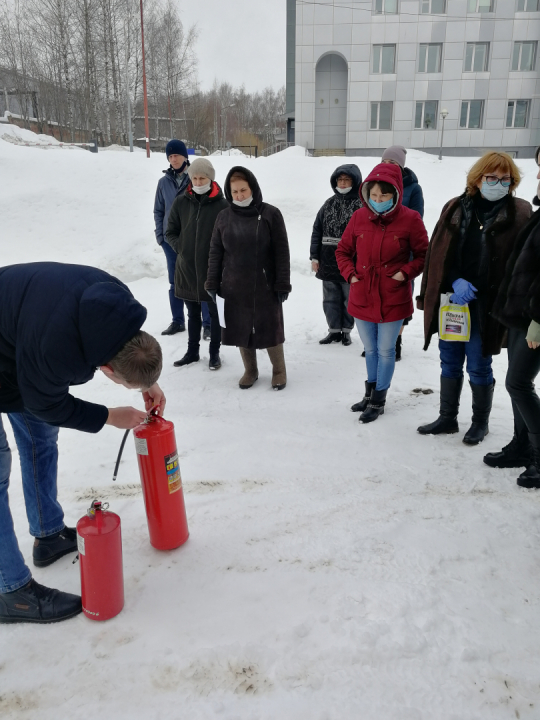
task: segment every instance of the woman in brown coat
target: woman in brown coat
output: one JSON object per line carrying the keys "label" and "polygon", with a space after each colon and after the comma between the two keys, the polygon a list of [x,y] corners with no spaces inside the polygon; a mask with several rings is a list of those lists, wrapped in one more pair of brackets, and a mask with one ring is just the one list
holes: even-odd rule
{"label": "woman in brown coat", "polygon": [[218,293],[224,300],[225,326],[222,330],[222,344],[239,346],[246,371],[238,384],[243,389],[251,387],[258,378],[256,349],[267,349],[273,368],[272,387],[278,391],[286,386],[286,372],[283,349],[284,329],[282,305],[291,290],[289,245],[284,221],[281,212],[273,206],[263,202],[260,187],[253,173],[237,165],[231,169],[225,182],[224,191],[230,206],[218,215],[211,241],[206,289],[213,299]]}
{"label": "woman in brown coat", "polygon": [[473,400],[472,424],[462,440],[466,444],[477,445],[489,431],[488,424],[494,389],[491,356],[499,353],[502,346],[505,328],[490,314],[519,230],[527,223],[532,211],[529,203],[514,197],[513,193],[520,181],[520,172],[510,156],[502,152],[488,152],[473,165],[468,174],[466,192],[446,204],[433,233],[427,253],[418,306],[424,310],[425,351],[429,345],[431,336],[437,332],[441,293],[453,293],[450,300],[460,305],[469,304],[471,319],[471,333],[469,342],[452,342],[439,340],[441,371],[440,415],[436,421],[418,428],[421,435],[459,432],[457,418],[463,379],[463,366],[466,358]]}

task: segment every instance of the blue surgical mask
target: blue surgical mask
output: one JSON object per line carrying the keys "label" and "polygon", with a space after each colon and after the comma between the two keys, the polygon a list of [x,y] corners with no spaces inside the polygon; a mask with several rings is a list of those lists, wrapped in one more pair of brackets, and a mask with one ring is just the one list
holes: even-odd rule
{"label": "blue surgical mask", "polygon": [[379,214],[383,214],[392,208],[394,202],[393,199],[381,202],[376,202],[370,198],[369,203],[373,210]]}
{"label": "blue surgical mask", "polygon": [[509,187],[504,187],[499,183],[493,186],[488,185],[487,181],[483,181],[481,189],[481,193],[483,197],[489,201],[494,202],[500,200],[506,196],[509,191]]}

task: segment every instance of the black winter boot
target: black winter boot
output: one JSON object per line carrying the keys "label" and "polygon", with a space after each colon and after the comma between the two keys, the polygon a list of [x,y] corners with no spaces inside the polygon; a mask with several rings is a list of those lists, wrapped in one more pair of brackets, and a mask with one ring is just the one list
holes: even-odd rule
{"label": "black winter boot", "polygon": [[16,591],[7,593],[0,593],[0,623],[8,624],[21,622],[44,623],[51,623],[61,621],[73,617],[82,611],[81,597],[76,595],[49,588],[41,585],[32,579],[28,584]]}
{"label": "black winter boot", "polygon": [[352,343],[350,335],[352,333],[348,332],[343,332],[342,335],[342,344],[345,346],[350,346]]}
{"label": "black winter boot", "polygon": [[512,468],[523,467],[527,468],[532,462],[532,450],[527,433],[523,433],[518,437],[515,433],[510,443],[498,452],[488,453],[483,457],[483,462],[493,468]]}
{"label": "black winter boot", "polygon": [[438,419],[431,423],[426,425],[420,426],[417,431],[421,434],[425,435],[430,434],[449,434],[459,432],[459,426],[457,420],[459,409],[459,403],[463,382],[463,378],[455,379],[441,376],[440,383],[440,414]]}
{"label": "black winter boot", "polygon": [[395,360],[396,362],[401,360],[402,356],[402,336],[398,334],[398,337],[396,341],[395,352]]}
{"label": "black winter boot", "polygon": [[471,426],[463,438],[463,443],[470,445],[477,445],[482,441],[489,432],[489,427],[488,422],[491,410],[495,383],[487,386],[478,385],[470,382],[472,394],[472,405],[473,413]]}
{"label": "black winter boot", "polygon": [[342,333],[340,332],[329,332],[329,333],[326,337],[319,341],[319,344],[323,345],[328,344],[335,342],[337,343],[342,341]]}
{"label": "black winter boot", "polygon": [[351,406],[351,412],[363,412],[367,409],[371,396],[372,391],[376,389],[376,382],[371,382],[365,381],[365,396],[360,402],[356,403]]}
{"label": "black winter boot", "polygon": [[181,359],[174,362],[173,364],[175,367],[179,367],[187,365],[196,362],[200,360],[199,352],[193,352],[188,350],[188,351]]}
{"label": "black winter boot", "polygon": [[33,562],[36,567],[46,567],[67,554],[77,550],[76,528],[72,528],[64,527],[63,530],[51,536],[35,539],[33,549]]}
{"label": "black winter boot", "polygon": [[533,434],[529,433],[529,439],[532,449],[532,461],[524,472],[517,478],[517,484],[522,487],[529,488],[540,488],[540,434]]}
{"label": "black winter boot", "polygon": [[368,423],[376,420],[381,415],[384,413],[384,408],[387,394],[387,390],[372,390],[371,397],[369,403],[365,411],[360,415],[359,420],[363,423]]}
{"label": "black winter boot", "polygon": [[214,371],[220,369],[221,367],[221,361],[219,352],[214,354],[210,354],[209,365],[209,369]]}

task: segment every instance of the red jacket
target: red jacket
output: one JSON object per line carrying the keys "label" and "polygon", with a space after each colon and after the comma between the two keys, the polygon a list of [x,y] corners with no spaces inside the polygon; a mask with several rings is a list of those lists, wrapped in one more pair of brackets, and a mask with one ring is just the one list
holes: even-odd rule
{"label": "red jacket", "polygon": [[[401,169],[394,164],[384,163],[376,166],[362,185],[361,192],[365,205],[354,213],[337,247],[336,258],[341,275],[349,282],[354,274],[360,282],[351,284],[348,307],[348,312],[355,318],[374,323],[391,322],[404,319],[413,314],[411,280],[422,273],[428,244],[428,236],[422,219],[418,212],[402,206],[403,186]],[[368,204],[367,183],[375,180],[385,181],[392,184],[398,191],[397,204],[383,215],[376,214]],[[399,270],[406,276],[403,282],[391,279]]]}

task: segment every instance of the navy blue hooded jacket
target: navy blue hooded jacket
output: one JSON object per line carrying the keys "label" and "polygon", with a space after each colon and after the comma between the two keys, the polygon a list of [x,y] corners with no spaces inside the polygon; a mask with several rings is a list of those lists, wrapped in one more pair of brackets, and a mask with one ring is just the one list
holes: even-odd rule
{"label": "navy blue hooded jacket", "polygon": [[158,182],[155,198],[154,209],[155,233],[157,242],[160,246],[166,239],[166,233],[169,214],[173,203],[177,195],[182,195],[190,182],[187,172],[182,175],[182,181],[179,187],[176,180],[176,174],[170,166],[168,169],[163,171],[164,175]]}
{"label": "navy blue hooded jacket", "polygon": [[402,171],[403,185],[403,192],[402,205],[418,212],[423,219],[424,213],[424,201],[422,189],[418,182],[418,179],[414,172],[409,168],[404,168]]}
{"label": "navy blue hooded jacket", "polygon": [[89,432],[98,432],[108,419],[108,408],[78,399],[69,394],[69,386],[85,383],[92,379],[97,367],[108,363],[117,353],[140,329],[146,318],[146,309],[137,302],[127,287],[116,278],[96,268],[77,265],[44,262],[15,265],[0,268],[0,412],[19,412],[26,409],[48,424]]}

